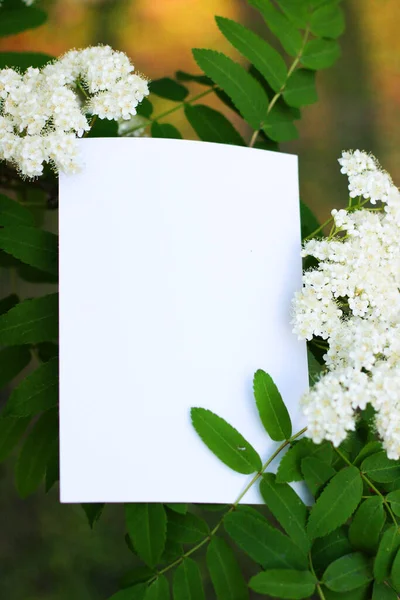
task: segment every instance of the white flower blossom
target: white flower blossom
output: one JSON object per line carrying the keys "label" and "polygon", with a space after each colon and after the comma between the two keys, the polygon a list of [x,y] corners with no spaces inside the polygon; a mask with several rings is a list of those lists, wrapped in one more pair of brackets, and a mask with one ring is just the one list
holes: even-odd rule
{"label": "white flower blossom", "polygon": [[[354,430],[358,412],[370,404],[376,411],[376,429],[390,459],[400,459],[400,192],[394,185],[389,175],[383,171],[373,157],[363,152],[344,152],[339,161],[342,172],[348,175],[350,197],[359,197],[359,204],[352,203],[347,210],[333,210],[334,231],[328,239],[311,239],[304,244],[302,255],[317,258],[318,266],[304,273],[302,290],[295,294],[293,325],[295,333],[302,339],[320,338],[320,344],[326,344],[325,360],[327,371],[310,391],[303,396],[301,404],[308,421],[308,435],[317,443],[327,439],[337,446],[344,440],[348,432]],[[380,204],[372,210],[360,204]]]}
{"label": "white flower blossom", "polygon": [[82,137],[91,127],[90,120],[94,117],[118,121],[129,120],[136,115],[137,106],[149,92],[147,80],[134,72],[134,67],[124,53],[115,51],[110,46],[98,46],[68,52],[58,60],[46,65],[42,70],[30,68],[23,74],[9,68],[0,70],[0,160],[8,160],[26,177],[39,177],[43,172],[44,164],[48,163],[57,170],[72,173],[78,171],[80,162],[77,150],[76,137]]}

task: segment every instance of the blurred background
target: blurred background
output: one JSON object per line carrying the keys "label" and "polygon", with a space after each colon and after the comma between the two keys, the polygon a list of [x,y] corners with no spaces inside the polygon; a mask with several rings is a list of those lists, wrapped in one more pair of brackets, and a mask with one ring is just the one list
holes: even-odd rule
{"label": "blurred background", "polygon": [[[400,3],[396,0],[344,0],[343,5],[347,18],[347,32],[341,40],[342,57],[333,68],[318,75],[319,102],[306,110],[299,124],[300,140],[281,146],[284,150],[299,155],[301,196],[322,221],[332,208],[347,204],[346,178],[340,175],[336,160],[343,149],[358,148],[373,152],[400,186],[399,140],[400,136]],[[116,590],[120,577],[134,565],[134,558],[124,543],[123,511],[121,506],[107,506],[101,519],[91,532],[81,506],[60,505],[56,486],[47,496],[42,491],[25,501],[18,500],[13,483],[11,461],[0,467],[0,599],[9,600],[104,600]],[[191,55],[191,47],[207,47],[221,50],[235,57],[235,52],[219,33],[213,17],[218,14],[239,20],[267,37],[267,29],[257,14],[242,0],[40,0],[36,3],[49,11],[49,23],[38,30],[0,40],[0,50],[23,50],[40,51],[57,56],[70,49],[104,42],[127,53],[139,71],[152,79],[173,74],[177,69],[198,72]],[[179,110],[169,121],[177,125],[187,139],[196,137]],[[173,104],[153,97],[156,114],[167,109]],[[228,109],[219,105],[248,138],[250,134]]]}

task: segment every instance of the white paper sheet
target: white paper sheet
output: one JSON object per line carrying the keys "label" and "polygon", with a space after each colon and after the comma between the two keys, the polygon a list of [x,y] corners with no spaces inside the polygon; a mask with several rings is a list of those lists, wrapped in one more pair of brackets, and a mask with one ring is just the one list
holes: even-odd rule
{"label": "white paper sheet", "polygon": [[[272,375],[289,407],[296,432],[303,426],[298,407],[299,396],[307,389],[306,347],[290,331],[290,306],[293,293],[301,284],[300,233],[297,156],[211,143],[163,139],[90,139],[79,141],[86,166],[81,174],[60,177],[60,368],[61,502],[181,502],[232,503],[250,479],[230,470],[209,451],[191,427],[190,406],[207,407],[234,425],[265,459],[277,445],[269,440],[258,418],[252,392],[252,377],[260,367]],[[242,500],[248,504],[261,501],[256,486]]]}

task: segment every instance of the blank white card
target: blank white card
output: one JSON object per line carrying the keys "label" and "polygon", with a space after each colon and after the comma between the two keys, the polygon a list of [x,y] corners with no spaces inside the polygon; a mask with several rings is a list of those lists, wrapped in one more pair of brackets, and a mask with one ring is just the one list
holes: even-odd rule
{"label": "blank white card", "polygon": [[[308,386],[306,348],[291,331],[291,298],[301,285],[300,226],[297,158],[292,155],[210,143],[165,139],[132,138],[126,139],[87,139],[79,141],[85,165],[81,174],[60,177],[60,422],[61,502],[163,502],[232,503],[250,479],[229,469],[208,450],[190,424],[190,407],[207,407],[237,428],[265,460],[277,445],[269,439],[258,418],[252,391],[253,373],[261,367],[273,376],[291,413],[295,432],[303,426],[297,401]],[[247,503],[261,502],[256,486],[242,500]]]}

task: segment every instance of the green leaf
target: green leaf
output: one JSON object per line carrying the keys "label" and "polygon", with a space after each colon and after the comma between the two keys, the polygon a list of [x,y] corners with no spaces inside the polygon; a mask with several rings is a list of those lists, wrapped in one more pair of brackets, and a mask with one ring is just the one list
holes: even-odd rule
{"label": "green leaf", "polygon": [[144,600],[147,589],[147,583],[141,583],[139,584],[119,591],[107,600]]}
{"label": "green leaf", "polygon": [[349,538],[352,545],[355,549],[368,553],[375,554],[378,546],[380,533],[383,527],[386,517],[383,505],[383,501],[382,497],[377,496],[366,499],[362,502],[356,512],[349,529]]}
{"label": "green leaf", "polygon": [[17,444],[27,428],[30,422],[30,418],[23,418],[3,417],[0,417],[0,461],[3,461],[11,452]]}
{"label": "green leaf", "polygon": [[58,445],[58,410],[52,410],[43,414],[37,422],[23,444],[17,463],[15,471],[16,487],[21,497],[24,498],[33,493],[40,484],[44,477],[49,459]]}
{"label": "green leaf", "polygon": [[227,514],[224,518],[224,525],[225,529],[235,543],[255,561],[265,568],[307,569],[307,553],[302,551],[292,540],[277,529],[273,528],[260,514],[256,516],[254,514],[243,511],[235,511]]}
{"label": "green leaf", "polygon": [[363,485],[359,470],[355,467],[349,466],[337,473],[330,481],[317,500],[311,511],[307,527],[307,531],[310,538],[323,537],[347,521],[357,507],[361,499],[363,490]]}
{"label": "green leaf", "polygon": [[193,128],[200,139],[209,142],[221,143],[245,146],[246,144],[242,137],[233,126],[229,120],[221,113],[205,105],[185,105],[184,112],[190,124]]}
{"label": "green leaf", "polygon": [[152,81],[149,85],[150,92],[160,97],[174,101],[179,102],[183,102],[188,95],[189,92],[187,88],[173,79],[165,77],[158,80]]}
{"label": "green leaf", "polygon": [[188,505],[185,503],[166,503],[166,506],[170,509],[177,513],[185,515],[186,514],[188,509]]}
{"label": "green leaf", "polygon": [[362,462],[361,469],[366,475],[374,481],[382,483],[385,483],[394,481],[400,477],[400,461],[392,460],[388,458],[385,450],[368,457]]}
{"label": "green leaf", "polygon": [[106,137],[118,137],[118,123],[115,121],[111,121],[107,119],[96,119],[91,127],[89,134],[89,138]]}
{"label": "green leaf", "polygon": [[307,42],[301,60],[302,64],[309,69],[318,70],[330,67],[335,63],[340,56],[341,53],[339,44],[335,40],[315,39]]}
{"label": "green leaf", "polygon": [[267,473],[263,475],[260,485],[260,490],[264,500],[269,509],[284,529],[302,551],[308,552],[310,545],[306,532],[307,508],[293,489],[287,483],[277,483],[275,474]]}
{"label": "green leaf", "polygon": [[207,523],[192,513],[187,513],[183,515],[173,512],[168,512],[168,539],[181,543],[195,543],[200,541],[209,534],[209,529]]}
{"label": "green leaf", "polygon": [[17,295],[15,294],[9,294],[11,295],[5,297],[0,300],[0,315],[2,315],[10,310],[19,303],[19,299]]}
{"label": "green leaf", "polygon": [[155,574],[155,571],[144,565],[132,569],[123,575],[119,582],[119,587],[124,588],[128,588],[136,584],[140,583],[144,583],[153,578]]}
{"label": "green leaf", "polygon": [[364,459],[378,452],[382,451],[382,445],[380,441],[373,441],[366,444],[362,449],[357,456],[354,461],[354,466],[358,466],[362,463]]}
{"label": "green leaf", "polygon": [[29,375],[15,388],[10,396],[5,409],[5,415],[9,416],[28,417],[57,406],[58,402],[58,386],[59,382],[58,373],[58,358],[54,358],[48,362],[41,365],[33,372]]}
{"label": "green leaf", "polygon": [[35,268],[27,264],[21,263],[15,267],[19,278],[31,283],[45,283],[58,284],[58,274],[52,274]]}
{"label": "green leaf", "polygon": [[292,424],[289,413],[276,386],[269,374],[259,369],[254,376],[253,383],[254,395],[261,421],[270,438],[277,442],[289,439],[292,434]]}
{"label": "green leaf", "polygon": [[34,225],[33,214],[26,208],[14,200],[13,200],[2,194],[0,194],[0,226],[19,225]]}
{"label": "green leaf", "polygon": [[58,294],[53,294],[30,300],[25,300],[0,317],[0,345],[17,345],[29,343],[36,343],[55,340],[58,338]]}
{"label": "green leaf", "polygon": [[375,559],[374,564],[374,576],[377,582],[381,583],[389,577],[394,559],[400,547],[400,535],[396,526],[392,524],[384,533],[381,539]]}
{"label": "green leaf", "polygon": [[327,567],[331,563],[342,556],[351,553],[352,549],[345,530],[344,527],[340,527],[326,536],[316,539],[312,547],[312,558],[315,570],[318,572],[323,572]]}
{"label": "green leaf", "polygon": [[232,20],[216,16],[216,22],[221,32],[236,49],[251,62],[254,66],[264,77],[273,90],[277,92],[282,88],[285,83],[287,75],[287,70],[285,62],[278,52],[273,48],[264,40],[252,31],[240,24]]}
{"label": "green leaf", "polygon": [[148,587],[143,600],[170,600],[170,591],[168,582],[165,576],[161,575]]}
{"label": "green leaf", "polygon": [[151,133],[152,137],[157,138],[181,139],[182,139],[182,135],[177,128],[170,124],[164,123],[160,123],[153,121],[151,128]]}
{"label": "green leaf", "polygon": [[163,554],[161,558],[161,564],[168,564],[175,561],[179,558],[181,558],[184,553],[183,548],[181,544],[172,540],[167,538],[167,539]]}
{"label": "green leaf", "polygon": [[289,106],[300,107],[311,104],[317,101],[318,97],[315,85],[315,71],[304,69],[296,69],[287,82],[283,95],[284,100]]}
{"label": "green leaf", "polygon": [[319,363],[310,350],[307,350],[308,365],[309,377],[309,384],[311,388],[319,379],[325,367]]}
{"label": "green leaf", "polygon": [[22,10],[19,8],[14,8],[2,7],[0,15],[0,37],[12,35],[41,26],[47,20],[47,16],[45,12],[35,7],[26,7]]}
{"label": "green leaf", "polygon": [[191,415],[192,423],[196,431],[202,440],[211,451],[223,462],[233,470],[243,474],[250,474],[261,470],[262,464],[259,456],[254,449],[239,432],[223,419],[209,410],[201,408],[191,408]]}
{"label": "green leaf", "polygon": [[309,2],[302,0],[277,0],[278,4],[284,13],[288,18],[294,25],[301,28],[305,28],[307,24],[309,16],[308,13],[308,6]]}
{"label": "green leaf", "polygon": [[322,582],[330,589],[337,592],[344,592],[352,590],[362,586],[373,579],[370,562],[370,560],[361,553],[353,553],[342,557],[333,562],[326,570],[323,576]]}
{"label": "green leaf", "polygon": [[173,594],[174,600],[205,600],[205,598],[200,570],[195,561],[189,558],[185,558],[179,567],[175,571],[173,582]]}
{"label": "green leaf", "polygon": [[139,504],[129,504],[125,505],[125,513],[127,529],[135,550],[142,560],[150,567],[154,567],[159,561],[162,555],[165,545],[167,520],[165,511],[162,504],[156,504],[143,503]]}
{"label": "green leaf", "polygon": [[269,374],[262,370],[257,370],[254,376],[253,383],[254,394],[259,414],[264,427],[272,440],[277,441],[285,440],[290,438],[292,434],[292,426],[290,416],[277,387]]}
{"label": "green leaf", "polygon": [[250,4],[260,12],[272,33],[278,38],[285,51],[292,56],[297,56],[301,49],[303,43],[301,34],[292,24],[287,17],[278,11],[269,0],[248,0]]}
{"label": "green leaf", "polygon": [[339,37],[345,31],[345,20],[343,11],[338,5],[332,4],[322,6],[311,15],[310,22],[310,28],[313,34],[320,37],[333,38]]}
{"label": "green leaf", "polygon": [[31,52],[0,52],[0,69],[10,68],[17,69],[21,72],[25,72],[30,67],[38,68],[40,69],[53,60],[54,60],[54,57],[43,53]]}
{"label": "green leaf", "polygon": [[336,471],[328,463],[324,462],[317,458],[313,457],[305,457],[301,462],[301,469],[306,483],[310,491],[314,497],[317,495],[321,487],[330,479],[335,475]]}
{"label": "green leaf", "polygon": [[213,80],[203,75],[193,75],[183,71],[179,70],[175,74],[176,78],[180,81],[193,82],[210,87],[214,86]]}
{"label": "green leaf", "polygon": [[308,571],[284,570],[277,570],[273,569],[260,573],[251,578],[249,585],[251,589],[261,594],[271,595],[275,597],[295,600],[298,599],[308,598],[314,593],[316,580],[312,573]]}
{"label": "green leaf", "polygon": [[87,517],[90,528],[93,529],[94,525],[100,518],[103,512],[105,505],[104,503],[84,503],[81,505]]}
{"label": "green leaf", "polygon": [[264,121],[263,130],[268,137],[273,140],[279,142],[289,141],[297,138],[298,134],[297,130],[292,121],[297,118],[297,114],[295,113],[295,109],[284,104],[276,103]]}
{"label": "green leaf", "polygon": [[301,236],[303,240],[310,235],[319,228],[320,224],[316,217],[310,208],[302,201],[300,201],[300,207],[301,229]]}
{"label": "green leaf", "polygon": [[393,511],[395,515],[400,516],[400,490],[396,490],[389,493],[386,497],[386,501],[390,503],[392,511]]}
{"label": "green leaf", "polygon": [[322,588],[325,600],[370,600],[370,584],[366,585],[368,586],[363,586],[354,590],[347,592],[334,592],[330,590],[326,587],[322,585]]}
{"label": "green leaf", "polygon": [[221,88],[226,92],[238,109],[243,117],[250,125],[254,129],[259,129],[267,113],[268,103],[268,98],[263,88],[242,66],[223,54],[212,50],[198,49],[194,49],[193,54],[196,61],[200,68]]}
{"label": "green leaf", "polygon": [[150,118],[153,112],[153,106],[151,102],[145,97],[137,107],[136,109],[138,115],[148,118]]}
{"label": "green leaf", "polygon": [[0,350],[0,389],[4,388],[16,376],[31,362],[31,354],[28,346],[14,346],[16,347],[11,347]]}
{"label": "green leaf", "polygon": [[398,600],[398,596],[396,592],[392,589],[385,583],[379,583],[375,582],[373,588],[372,600]]}
{"label": "green leaf", "polygon": [[225,541],[217,537],[213,537],[208,547],[206,558],[208,568],[216,595],[219,600],[248,600],[249,596],[247,586],[242,574],[238,563],[232,550]]}
{"label": "green leaf", "polygon": [[397,591],[400,591],[400,550],[398,550],[393,563],[391,571],[391,580],[393,584],[393,585]]}
{"label": "green leaf", "polygon": [[277,473],[277,482],[281,483],[285,482],[302,481],[303,477],[301,469],[301,462],[303,458],[310,456],[318,458],[324,462],[330,463],[332,459],[332,446],[327,442],[317,445],[307,438],[302,438],[300,441],[293,444],[286,454],[282,458]]}
{"label": "green leaf", "polygon": [[10,225],[0,230],[0,248],[20,260],[30,265],[47,272],[56,274],[58,271],[58,236],[52,233],[23,225]]}

